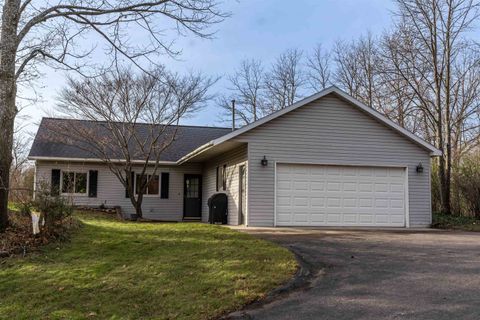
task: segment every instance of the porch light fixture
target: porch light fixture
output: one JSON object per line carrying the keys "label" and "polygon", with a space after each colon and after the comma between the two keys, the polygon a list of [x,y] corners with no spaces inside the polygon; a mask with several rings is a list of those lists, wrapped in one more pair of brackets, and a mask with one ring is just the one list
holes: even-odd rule
{"label": "porch light fixture", "polygon": [[264,167],[268,165],[268,159],[267,161],[266,157],[265,155],[261,161],[261,165],[264,166]]}
{"label": "porch light fixture", "polygon": [[416,170],[416,172],[419,173],[423,173],[424,169],[422,164],[421,162],[417,165]]}

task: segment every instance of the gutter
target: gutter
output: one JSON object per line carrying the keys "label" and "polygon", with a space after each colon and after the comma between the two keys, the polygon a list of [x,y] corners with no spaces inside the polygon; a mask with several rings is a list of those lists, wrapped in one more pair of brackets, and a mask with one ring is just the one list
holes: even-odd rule
{"label": "gutter", "polygon": [[182,164],[190,159],[195,156],[200,154],[209,149],[215,145],[214,140],[211,141],[205,144],[194,150],[188,154],[179,159],[176,163],[179,165]]}
{"label": "gutter", "polygon": [[[79,162],[98,163],[96,162],[102,163],[107,162],[103,160],[98,158],[77,158],[55,157],[32,156],[31,155],[30,157],[29,155],[28,160],[51,161],[64,161]],[[158,164],[171,165],[177,165],[177,162],[173,161],[159,161]],[[117,163],[122,163],[126,161],[123,159],[111,159],[110,162]],[[134,164],[142,164],[145,162],[142,160],[132,160],[131,162]],[[149,163],[156,163],[156,161],[149,161]]]}

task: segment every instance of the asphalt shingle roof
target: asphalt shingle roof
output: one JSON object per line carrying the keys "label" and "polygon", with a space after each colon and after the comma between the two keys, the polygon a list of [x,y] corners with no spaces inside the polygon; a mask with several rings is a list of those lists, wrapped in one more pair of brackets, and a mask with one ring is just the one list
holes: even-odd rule
{"label": "asphalt shingle roof", "polygon": [[[98,158],[91,150],[88,144],[78,140],[72,143],[70,139],[61,139],[62,133],[67,131],[71,128],[85,128],[90,131],[96,136],[108,139],[113,139],[112,135],[106,127],[105,122],[96,122],[84,120],[63,119],[53,118],[43,118],[40,124],[29,154],[30,157],[47,157],[70,158],[78,158],[93,159]],[[179,125],[173,142],[161,155],[160,161],[176,161],[190,152],[204,144],[214,139],[218,138],[231,132],[231,129],[227,128],[196,126],[187,126]],[[152,128],[152,124],[137,124],[136,128],[138,136],[147,140]],[[165,131],[165,139],[174,132],[176,126],[168,126]],[[110,157],[116,159],[124,159],[115,150],[111,150]]]}

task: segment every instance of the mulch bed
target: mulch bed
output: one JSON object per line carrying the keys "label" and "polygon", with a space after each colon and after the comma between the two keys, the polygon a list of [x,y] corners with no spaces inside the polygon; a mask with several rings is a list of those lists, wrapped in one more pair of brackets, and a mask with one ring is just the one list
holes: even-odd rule
{"label": "mulch bed", "polygon": [[47,244],[53,241],[64,240],[68,239],[70,232],[80,226],[80,222],[76,219],[72,217],[65,219],[55,227],[53,231],[47,232],[42,231],[41,234],[33,235],[32,223],[30,217],[11,210],[9,216],[10,225],[4,233],[0,233],[0,258],[4,258],[13,255],[23,255],[35,250],[39,247]]}

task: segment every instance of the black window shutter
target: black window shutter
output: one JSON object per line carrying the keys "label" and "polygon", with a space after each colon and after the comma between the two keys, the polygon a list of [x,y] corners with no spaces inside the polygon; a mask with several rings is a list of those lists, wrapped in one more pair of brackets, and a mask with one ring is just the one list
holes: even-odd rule
{"label": "black window shutter", "polygon": [[217,165],[216,170],[216,190],[218,193],[219,189],[219,168]]}
{"label": "black window shutter", "polygon": [[61,173],[59,169],[52,169],[51,172],[51,195],[55,196],[59,195],[60,191],[60,173]]}
{"label": "black window shutter", "polygon": [[222,186],[224,191],[226,190],[227,182],[227,175],[226,171],[227,165],[223,165],[222,180]]}
{"label": "black window shutter", "polygon": [[98,197],[97,196],[97,192],[98,176],[98,171],[96,170],[90,170],[89,173],[89,192],[88,196],[94,198]]}
{"label": "black window shutter", "polygon": [[[130,180],[127,179],[127,183],[131,184],[132,188],[132,192],[135,192],[134,184],[135,174],[132,170],[130,177]],[[129,198],[128,189],[127,187],[125,190],[125,197],[128,198]]]}
{"label": "black window shutter", "polygon": [[168,199],[169,197],[169,173],[167,172],[162,172],[161,175],[161,198],[164,199]]}

